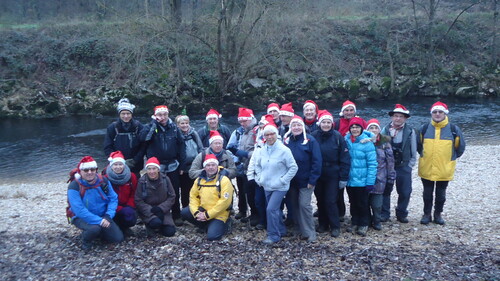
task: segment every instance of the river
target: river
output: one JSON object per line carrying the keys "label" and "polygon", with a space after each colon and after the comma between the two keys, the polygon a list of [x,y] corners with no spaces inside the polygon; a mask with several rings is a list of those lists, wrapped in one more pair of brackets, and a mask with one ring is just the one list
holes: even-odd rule
{"label": "river", "polygon": [[[116,116],[97,117],[87,116],[73,116],[48,119],[16,119],[4,118],[0,120],[0,154],[3,158],[0,162],[0,181],[5,182],[29,182],[43,180],[53,182],[65,178],[70,170],[75,167],[80,159],[86,155],[92,155],[99,164],[100,169],[105,166],[107,157],[103,151],[103,140],[107,125],[116,119]],[[449,116],[451,121],[456,124],[463,130],[468,145],[500,144],[500,124],[498,120],[500,109],[500,100],[479,100],[447,102],[450,112]],[[390,122],[387,112],[393,108],[394,104],[390,101],[357,103],[358,114],[365,119],[378,118],[383,126]],[[402,103],[411,111],[412,116],[408,121],[410,125],[417,127],[430,120],[429,108],[435,100],[430,99],[407,100]],[[205,124],[204,113],[191,116],[191,125],[198,129]],[[221,122],[229,126],[232,131],[238,126],[236,116],[223,116]],[[340,104],[326,108],[337,118]],[[143,123],[149,122],[149,117],[135,117]],[[258,119],[264,112],[265,107],[256,112]],[[301,113],[301,105],[295,104],[296,113]]]}

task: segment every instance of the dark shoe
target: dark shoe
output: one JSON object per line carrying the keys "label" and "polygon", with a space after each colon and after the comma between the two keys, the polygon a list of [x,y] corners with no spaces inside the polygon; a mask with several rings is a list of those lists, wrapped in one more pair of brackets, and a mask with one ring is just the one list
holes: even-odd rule
{"label": "dark shoe", "polygon": [[328,227],[321,225],[319,225],[316,230],[318,233],[323,233],[328,232]]}
{"label": "dark shoe", "polygon": [[252,226],[256,226],[258,225],[260,220],[259,216],[255,215],[251,215],[250,218],[250,225]]}
{"label": "dark shoe", "polygon": [[431,221],[431,215],[429,214],[424,214],[421,219],[420,223],[426,225],[430,223]]}
{"label": "dark shoe", "polygon": [[235,215],[235,219],[238,219],[239,220],[243,218],[246,218],[246,211],[245,213],[241,212],[240,212]]}
{"label": "dark shoe", "polygon": [[266,238],[266,239],[262,241],[262,243],[269,246],[274,244],[278,242],[276,242],[274,241],[269,238]]}
{"label": "dark shoe", "polygon": [[184,225],[184,221],[180,218],[178,218],[174,220],[175,227],[176,226],[182,226]]}
{"label": "dark shoe", "polygon": [[146,235],[147,237],[151,237],[154,236],[156,231],[152,228],[147,225],[145,226],[146,230]]}
{"label": "dark shoe", "polygon": [[364,237],[364,235],[365,237],[368,229],[368,226],[359,226],[356,232],[359,235]]}
{"label": "dark shoe", "polygon": [[399,221],[401,223],[407,223],[410,221],[405,217],[397,217],[397,221]]}
{"label": "dark shoe", "polygon": [[256,225],[255,228],[255,229],[259,230],[263,230],[267,228],[262,224],[261,225],[260,223]]}
{"label": "dark shoe", "polygon": [[339,221],[342,222],[346,221],[345,220],[345,218],[346,217],[343,216],[339,217]]}
{"label": "dark shoe", "polygon": [[357,229],[358,231],[358,226],[356,225],[348,225],[346,229],[346,232],[353,233],[353,234],[356,233]]}
{"label": "dark shoe", "polygon": [[123,230],[122,228],[123,235],[126,237],[130,237],[134,236],[134,232],[129,228],[124,228]]}
{"label": "dark shoe", "polygon": [[318,211],[316,211],[313,213],[313,217],[318,217],[319,215]]}
{"label": "dark shoe", "polygon": [[86,252],[90,251],[92,247],[92,242],[88,241],[82,240],[81,249]]}
{"label": "dark shoe", "polygon": [[388,222],[389,221],[389,217],[381,217],[380,220],[380,222]]}
{"label": "dark shoe", "polygon": [[340,236],[340,229],[338,228],[334,228],[333,230],[332,228],[331,235],[332,237],[336,238]]}
{"label": "dark shoe", "polygon": [[308,237],[307,240],[308,243],[316,243],[317,239],[316,237]]}
{"label": "dark shoe", "polygon": [[373,229],[377,230],[378,231],[382,230],[382,226],[380,222],[375,222],[377,223],[373,223]]}
{"label": "dark shoe", "polygon": [[441,225],[444,225],[445,223],[444,219],[442,218],[441,213],[434,213],[434,223]]}
{"label": "dark shoe", "polygon": [[233,227],[233,220],[230,218],[228,218],[227,224],[227,228],[226,235],[228,235],[232,233]]}
{"label": "dark shoe", "polygon": [[293,220],[288,218],[284,221],[285,226],[293,226],[294,224]]}

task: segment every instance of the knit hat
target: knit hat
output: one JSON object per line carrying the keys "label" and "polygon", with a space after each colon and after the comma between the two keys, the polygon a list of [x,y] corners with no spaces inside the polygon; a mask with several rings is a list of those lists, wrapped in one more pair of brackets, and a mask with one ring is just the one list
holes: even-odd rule
{"label": "knit hat", "polygon": [[366,122],[361,118],[359,117],[353,117],[352,119],[351,117],[349,124],[349,128],[350,128],[354,125],[358,125],[363,129],[366,127],[364,126]]}
{"label": "knit hat", "polygon": [[368,130],[369,127],[373,125],[377,126],[380,131],[381,129],[380,122],[376,119],[370,119],[367,123],[366,128],[364,128]]}
{"label": "knit hat", "polygon": [[145,169],[146,168],[149,166],[154,166],[158,168],[158,169],[162,169],[160,167],[160,163],[158,159],[156,157],[152,157],[148,159],[145,165]]}
{"label": "knit hat", "polygon": [[221,140],[223,143],[224,139],[223,138],[218,131],[214,130],[210,130],[209,145],[214,141],[217,140]]}
{"label": "knit hat", "polygon": [[435,110],[440,110],[444,112],[446,113],[444,114],[448,114],[449,112],[447,105],[439,101],[435,103],[434,103],[431,108],[431,113]]}
{"label": "knit hat", "polygon": [[279,104],[275,103],[272,103],[268,105],[267,108],[267,112],[269,115],[270,111],[275,110],[279,112],[280,110]]}
{"label": "knit hat", "polygon": [[215,163],[217,166],[219,163],[219,162],[215,155],[213,154],[207,154],[205,157],[203,164],[203,168],[204,167],[209,163]]}
{"label": "knit hat", "polygon": [[332,120],[330,121],[334,122],[333,115],[326,110],[319,110],[318,113],[318,120],[317,125],[319,126],[322,121],[325,120]]}
{"label": "knit hat", "polygon": [[410,111],[406,109],[406,107],[400,104],[396,104],[394,109],[392,111],[388,112],[389,116],[393,116],[394,113],[399,113],[404,114],[408,119],[410,116]]}
{"label": "knit hat", "polygon": [[294,115],[294,110],[292,106],[292,102],[281,105],[280,114],[280,115],[293,117],[295,114]]}
{"label": "knit hat", "polygon": [[254,119],[254,115],[252,110],[247,108],[239,108],[238,121],[247,120],[252,120],[253,117]]}
{"label": "knit hat", "polygon": [[348,100],[346,100],[342,105],[341,111],[340,111],[339,115],[342,116],[343,116],[343,111],[347,108],[351,106],[352,108],[353,106],[355,113],[357,109],[356,110],[356,105],[352,102]]}
{"label": "knit hat", "polygon": [[304,140],[302,144],[304,145],[307,144],[308,140],[306,134],[306,130],[304,122],[302,118],[303,117],[297,116],[299,115],[294,115],[290,122],[289,129],[285,134],[284,136],[285,142],[289,143],[288,142],[289,136],[292,132],[292,127],[293,123],[299,123],[302,125],[303,129],[303,134]]}
{"label": "knit hat", "polygon": [[109,157],[108,160],[110,162],[109,165],[113,165],[114,163],[121,162],[124,164],[126,163],[125,160],[125,158],[121,151],[114,151],[116,152],[112,152]]}
{"label": "knit hat", "polygon": [[131,104],[127,98],[123,98],[118,101],[117,109],[118,113],[121,113],[121,111],[126,110],[131,112],[132,114],[135,107],[135,105]]}
{"label": "knit hat", "polygon": [[165,112],[169,113],[168,107],[165,105],[158,105],[160,106],[156,106],[154,109],[154,115],[156,115],[156,114],[161,112]]}
{"label": "knit hat", "polygon": [[319,110],[319,109],[317,105],[314,101],[310,100],[308,100],[304,103],[303,108],[304,111],[306,108],[311,106],[315,108],[314,109],[317,115]]}
{"label": "knit hat", "polygon": [[218,119],[222,117],[222,115],[214,109],[210,109],[207,113],[206,116],[206,120],[207,120],[212,117],[216,117]]}

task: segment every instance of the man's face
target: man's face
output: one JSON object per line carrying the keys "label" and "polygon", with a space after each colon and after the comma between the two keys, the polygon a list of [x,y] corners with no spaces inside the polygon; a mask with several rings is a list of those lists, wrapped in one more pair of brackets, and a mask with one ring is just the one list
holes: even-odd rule
{"label": "man's face", "polygon": [[215,163],[211,162],[205,165],[204,169],[206,172],[208,176],[212,176],[217,173],[218,167],[219,166]]}
{"label": "man's face", "polygon": [[346,108],[342,111],[343,113],[344,118],[348,119],[352,119],[351,118],[355,117],[356,112],[355,111],[354,107],[350,106]]}
{"label": "man's face", "polygon": [[132,113],[130,111],[126,110],[122,110],[119,115],[120,119],[124,122],[126,123],[130,122],[130,121],[132,118]]}
{"label": "man's face", "polygon": [[281,115],[280,116],[280,117],[282,124],[286,126],[290,124],[292,118],[291,116]]}
{"label": "man's face", "polygon": [[446,118],[446,115],[444,111],[438,110],[433,110],[431,114],[432,120],[437,123],[438,123],[442,121]]}
{"label": "man's face", "polygon": [[240,120],[238,121],[241,126],[245,129],[249,127],[252,122],[252,120]]}
{"label": "man's face", "polygon": [[404,114],[400,113],[393,113],[392,117],[391,115],[391,120],[393,124],[394,125],[398,127],[403,125],[406,122],[407,118]]}
{"label": "man's face", "polygon": [[316,117],[316,112],[314,107],[312,106],[307,106],[304,110],[304,115],[307,120],[314,120]]}
{"label": "man's face", "polygon": [[91,182],[92,182],[96,179],[97,169],[98,168],[89,168],[87,169],[82,169],[80,170],[81,172],[82,179],[90,183]]}
{"label": "man's face", "polygon": [[214,140],[210,145],[210,147],[214,153],[219,153],[223,148],[223,141],[221,140]]}
{"label": "man's face", "polygon": [[155,180],[159,178],[159,168],[151,165],[147,167],[147,174],[150,180]]}
{"label": "man's face", "polygon": [[272,110],[271,110],[267,113],[271,115],[272,115],[274,120],[278,120],[279,116],[279,111],[274,109]]}
{"label": "man's face", "polygon": [[214,130],[216,130],[218,126],[218,118],[216,117],[209,117],[208,119],[207,117],[207,122],[209,129]]}
{"label": "man's face", "polygon": [[168,112],[164,112],[166,111],[162,112],[158,112],[157,114],[155,114],[156,119],[161,125],[165,126],[167,124],[169,116]]}

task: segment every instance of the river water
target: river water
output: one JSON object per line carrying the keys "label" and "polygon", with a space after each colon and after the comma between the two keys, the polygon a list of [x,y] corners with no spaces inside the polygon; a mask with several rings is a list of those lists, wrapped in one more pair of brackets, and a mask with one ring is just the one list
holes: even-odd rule
{"label": "river water", "polygon": [[[77,116],[48,119],[11,119],[5,118],[0,120],[0,154],[3,158],[0,162],[0,179],[1,183],[10,182],[30,182],[42,180],[49,182],[58,181],[65,178],[70,170],[75,167],[80,159],[87,154],[95,158],[101,168],[105,166],[107,157],[103,151],[103,141],[107,125],[116,119],[116,116],[103,117]],[[449,119],[463,130],[468,145],[500,145],[500,124],[498,120],[500,109],[500,100],[491,100],[446,102],[450,110]],[[387,114],[394,106],[393,102],[386,101],[382,102],[357,103],[358,114],[367,120],[373,118],[378,118],[383,126],[389,123],[390,119]],[[417,127],[430,120],[429,108],[435,100],[430,99],[402,101],[404,105],[411,111],[412,117],[407,121],[410,125]],[[191,116],[191,125],[198,129],[205,124],[204,113]],[[223,116],[221,122],[229,126],[232,131],[238,126],[236,116]],[[325,107],[337,118],[340,104]],[[149,117],[135,117],[144,123],[149,122]],[[264,112],[264,107],[255,115],[259,118]],[[294,105],[297,114],[301,105]]]}

